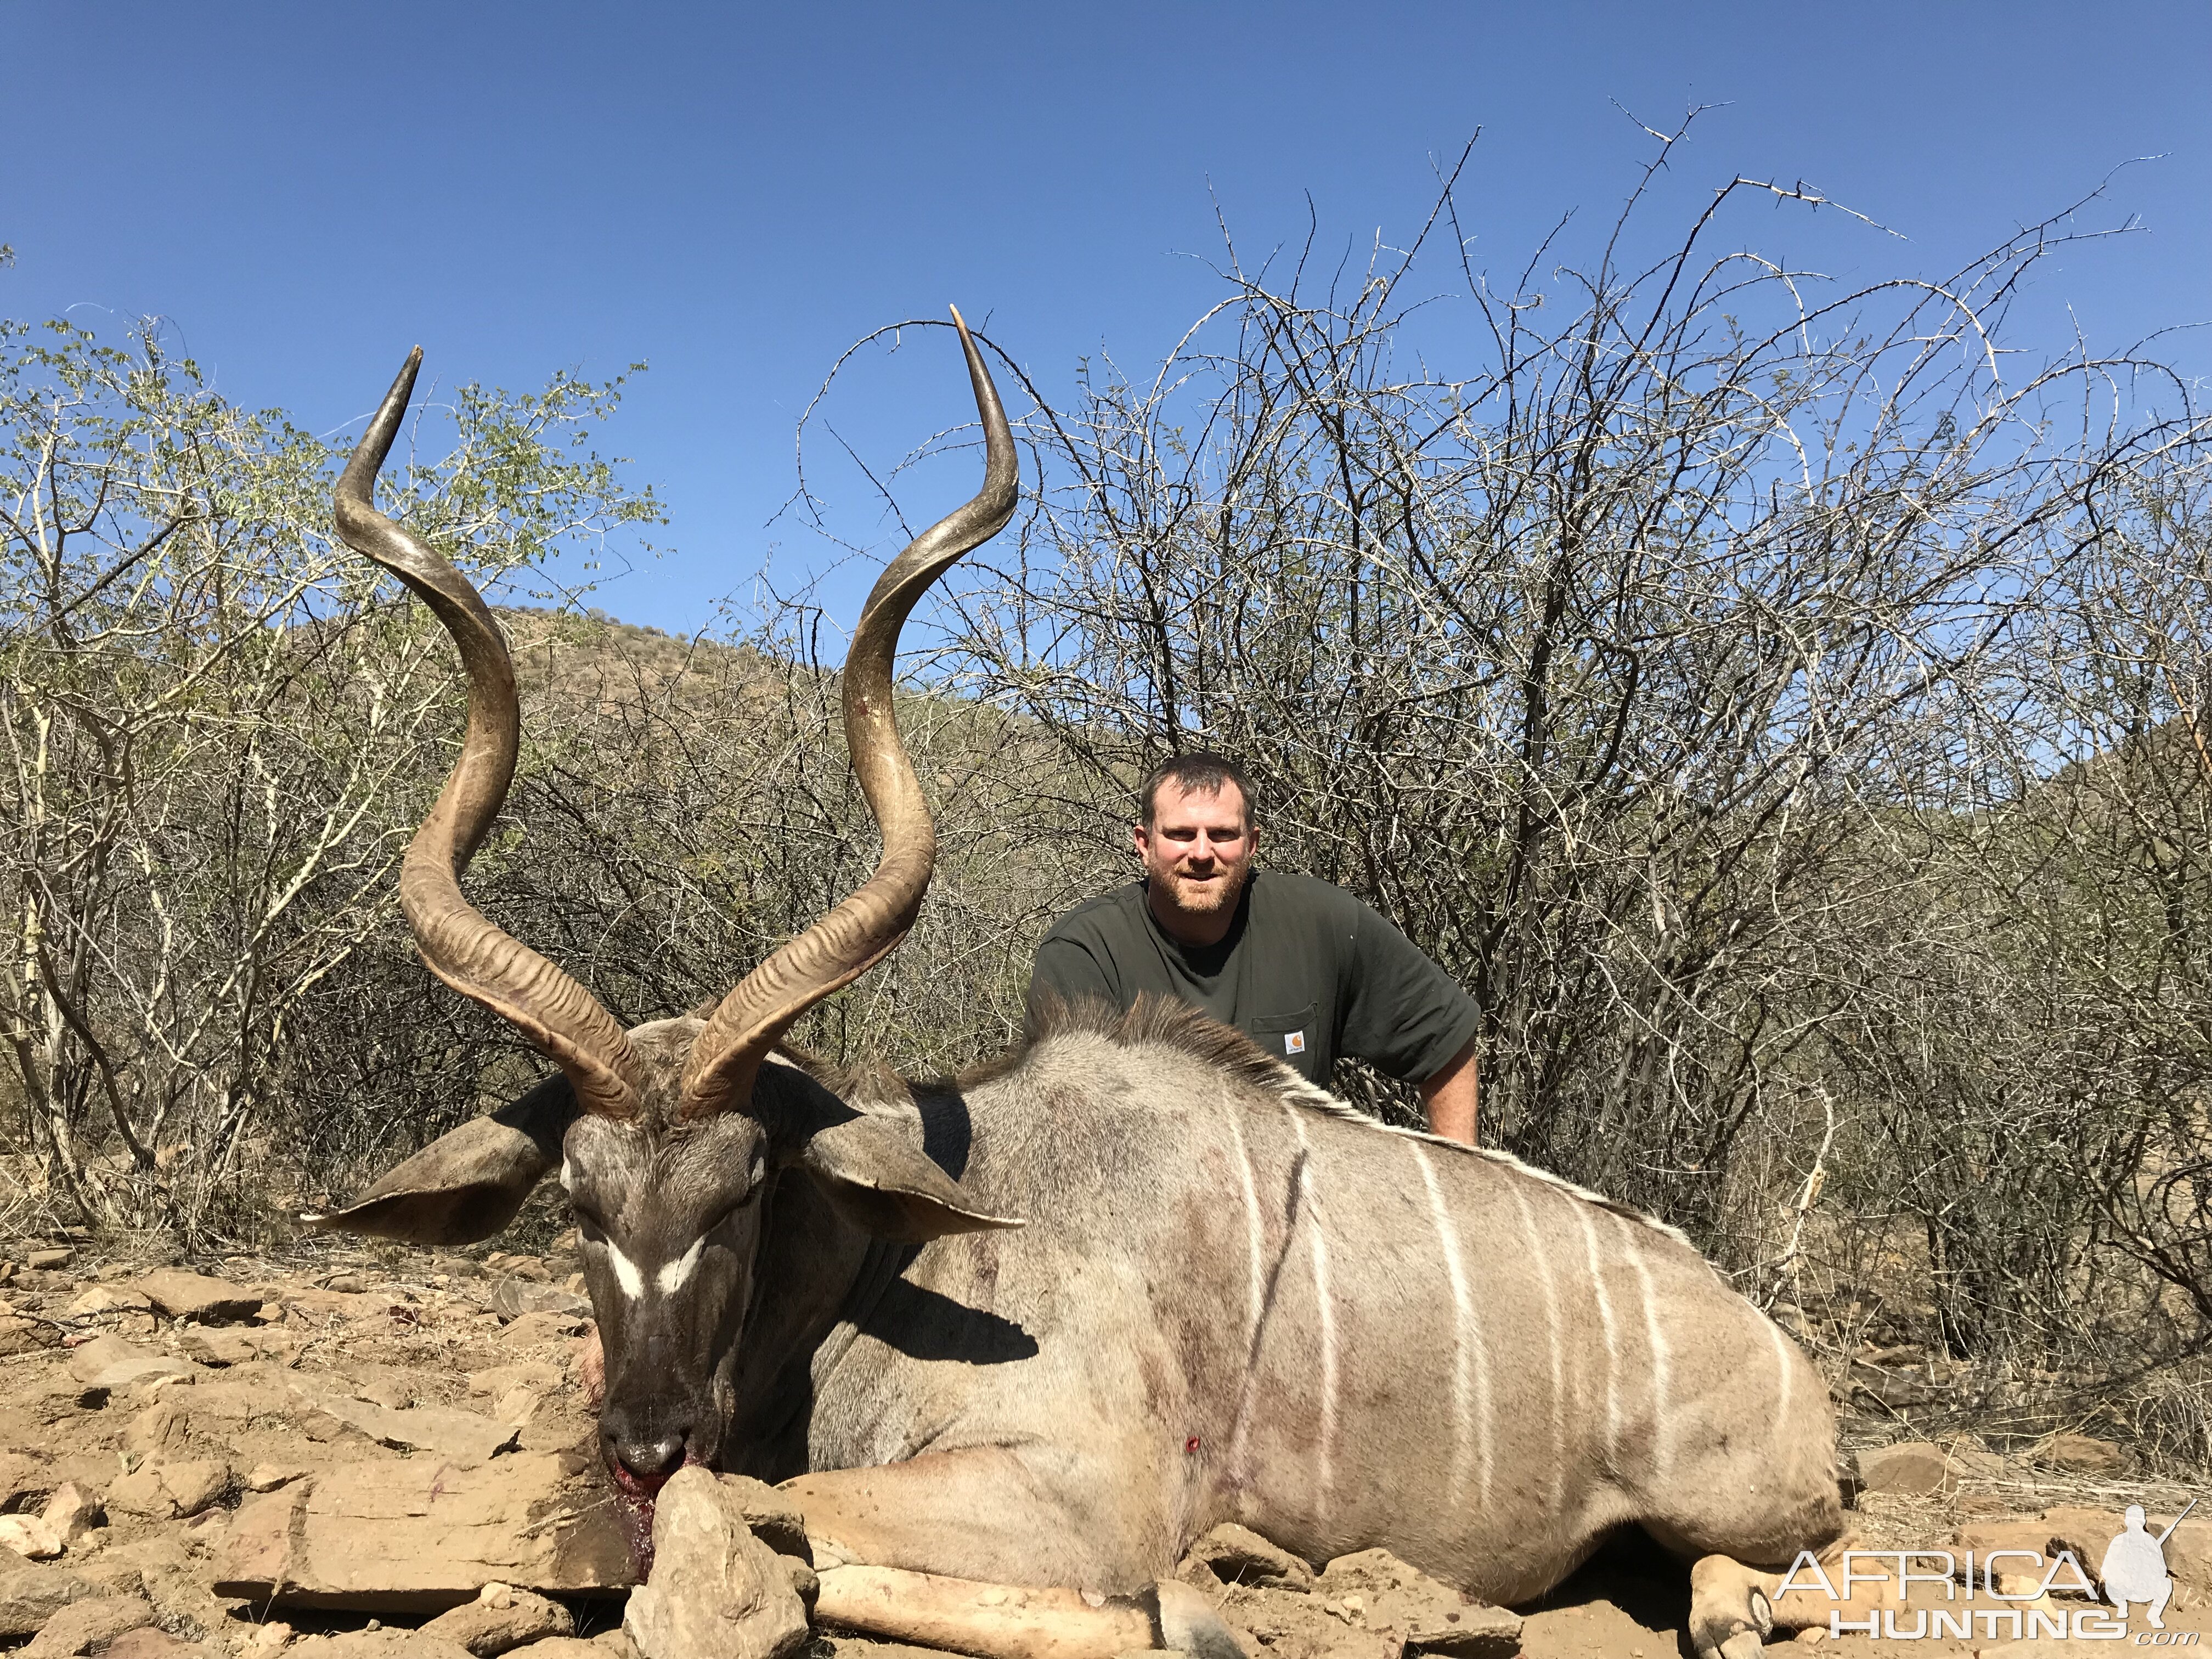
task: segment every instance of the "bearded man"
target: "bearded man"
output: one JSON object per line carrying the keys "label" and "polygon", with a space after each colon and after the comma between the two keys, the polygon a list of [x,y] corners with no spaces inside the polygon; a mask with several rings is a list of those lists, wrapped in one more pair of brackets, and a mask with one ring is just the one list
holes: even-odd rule
{"label": "bearded man", "polygon": [[1103,1000],[1126,1011],[1140,994],[1169,996],[1194,1006],[1325,1088],[1339,1056],[1357,1056],[1397,1079],[1418,1080],[1432,1132],[1471,1144],[1476,1142],[1478,1007],[1455,981],[1372,908],[1328,882],[1254,866],[1259,836],[1249,779],[1232,759],[1202,750],[1170,757],[1145,778],[1133,837],[1144,878],[1082,904],[1057,922],[1038,948],[1028,995],[1033,1026],[1048,1001]]}

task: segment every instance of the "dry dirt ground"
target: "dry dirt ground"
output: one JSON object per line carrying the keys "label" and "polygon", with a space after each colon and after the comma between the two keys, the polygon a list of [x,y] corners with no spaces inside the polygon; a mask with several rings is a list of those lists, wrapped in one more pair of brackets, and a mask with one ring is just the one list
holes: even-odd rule
{"label": "dry dirt ground", "polygon": [[[120,1659],[417,1653],[492,1655],[523,1641],[545,1659],[636,1659],[621,1629],[626,1556],[605,1498],[576,1370],[589,1311],[569,1255],[332,1251],[172,1262],[52,1243],[0,1250],[0,1646],[36,1659],[106,1652]],[[1953,1446],[1943,1492],[1861,1495],[1856,1525],[1869,1547],[1919,1550],[2079,1541],[2092,1573],[2130,1501],[2171,1516],[2186,1494],[2130,1485],[2123,1467],[2087,1480],[1969,1444]],[[1650,1547],[1623,1540],[1522,1615],[1519,1644],[1529,1659],[1662,1659],[1686,1655],[1686,1582],[1680,1567]],[[1778,1659],[1808,1659],[1808,1645],[1837,1645],[1854,1654],[2038,1659],[2153,1645],[2141,1615],[2119,1641],[2008,1640],[2001,1629],[1969,1641],[1832,1639],[1769,1648]],[[1370,1629],[1358,1595],[1327,1600],[1325,1584],[1266,1650],[1277,1659],[1420,1651]],[[2179,1586],[2166,1623],[2176,1633],[2212,1629],[2212,1518],[2199,1511],[2166,1549]],[[544,1589],[493,1614],[477,1607],[457,1648],[407,1634],[489,1581]],[[812,1651],[887,1659],[898,1650],[825,1636]],[[462,1516],[426,1533],[418,1487]]]}

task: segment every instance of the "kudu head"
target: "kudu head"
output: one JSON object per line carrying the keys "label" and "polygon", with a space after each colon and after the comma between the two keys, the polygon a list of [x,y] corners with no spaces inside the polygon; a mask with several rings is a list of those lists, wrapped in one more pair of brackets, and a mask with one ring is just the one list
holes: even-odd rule
{"label": "kudu head", "polygon": [[954,313],[988,444],[984,486],[975,498],[918,538],[884,569],[866,604],[842,678],[843,714],[851,761],[883,836],[882,860],[867,883],[750,972],[707,1017],[662,1020],[626,1030],[580,982],[487,920],[464,896],[458,879],[503,802],[516,765],[520,719],[514,674],[501,632],[477,592],[447,560],[373,506],[374,483],[407,408],[422,354],[412,353],[345,468],[336,493],[337,527],[348,544],[398,576],[430,607],[457,644],[470,687],[467,729],[459,761],[402,863],[400,902],[428,966],[442,981],[511,1021],[562,1074],[441,1139],[398,1166],[343,1210],[307,1219],[327,1229],[435,1245],[473,1243],[506,1227],[538,1181],[556,1168],[572,1204],[606,1361],[602,1449],[636,1528],[649,1528],[650,1498],[684,1462],[715,1462],[730,1419],[735,1359],[757,1294],[766,1211],[784,1172],[803,1172],[842,1218],[875,1236],[906,1243],[1016,1222],[987,1214],[925,1154],[908,1121],[855,1110],[770,1051],[800,1014],[887,956],[910,928],[933,868],[934,829],[893,715],[893,658],[901,626],[919,598],[952,562],[1003,527],[1017,502],[1017,462],[1008,424],[978,348]]}

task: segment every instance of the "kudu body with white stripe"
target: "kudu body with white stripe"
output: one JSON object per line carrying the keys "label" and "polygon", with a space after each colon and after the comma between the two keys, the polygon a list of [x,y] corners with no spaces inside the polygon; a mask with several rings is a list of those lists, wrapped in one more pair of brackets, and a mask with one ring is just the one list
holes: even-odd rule
{"label": "kudu body with white stripe", "polygon": [[857,629],[845,684],[848,743],[886,844],[878,874],[832,915],[763,964],[710,1014],[623,1030],[581,987],[469,908],[457,879],[512,775],[517,714],[504,643],[475,592],[437,555],[373,509],[368,493],[411,389],[411,358],[339,486],[341,530],[438,610],[470,669],[471,724],[459,764],[407,857],[401,897],[433,970],[522,1026],[564,1074],[414,1157],[322,1225],[426,1243],[469,1243],[506,1226],[535,1182],[556,1170],[573,1204],[607,1363],[602,1427],[608,1469],[644,1544],[658,1486],[686,1462],[786,1481],[815,1535],[857,1560],[972,1579],[1129,1593],[1164,1574],[1198,1535],[1237,1521],[1315,1562],[1376,1545],[1480,1597],[1510,1604],[1553,1587],[1614,1528],[1637,1524],[1694,1562],[1692,1633],[1702,1654],[1754,1652],[1768,1617],[1759,1575],[1840,1532],[1832,1419],[1823,1382],[1791,1343],[1670,1230],[1499,1155],[1376,1125],[1194,1012],[1167,1005],[1066,1011],[1014,1055],[962,1079],[932,1085],[788,1064],[771,1052],[793,1018],[896,945],[927,886],[934,839],[890,713],[890,658],[905,612],[945,565],[1001,528],[1015,504],[1012,441],[976,347],[961,332],[989,449],[984,490],[889,567]]}

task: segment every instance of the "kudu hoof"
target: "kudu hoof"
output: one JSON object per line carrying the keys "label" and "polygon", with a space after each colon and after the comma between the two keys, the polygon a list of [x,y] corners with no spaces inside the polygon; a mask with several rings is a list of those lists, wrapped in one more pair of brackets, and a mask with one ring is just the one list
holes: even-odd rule
{"label": "kudu hoof", "polygon": [[[1142,1598],[1153,1622],[1155,1640],[1159,1649],[1186,1652],[1194,1659],[1249,1659],[1243,1645],[1198,1589],[1176,1581],[1163,1580],[1155,1583],[1150,1595]],[[1740,1659],[1740,1656],[1729,1655],[1727,1659]]]}

